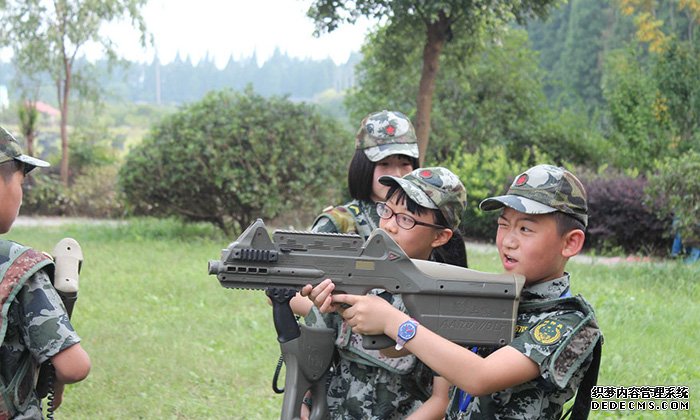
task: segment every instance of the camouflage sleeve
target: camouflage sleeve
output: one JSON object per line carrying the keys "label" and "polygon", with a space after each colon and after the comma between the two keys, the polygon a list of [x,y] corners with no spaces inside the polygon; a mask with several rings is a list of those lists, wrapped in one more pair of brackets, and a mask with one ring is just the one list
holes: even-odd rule
{"label": "camouflage sleeve", "polygon": [[337,226],[333,222],[331,218],[322,214],[322,215],[318,216],[310,230],[317,233],[339,233]]}
{"label": "camouflage sleeve", "polygon": [[[581,312],[573,311],[544,318],[513,340],[510,345],[539,365],[542,378],[561,388],[566,385],[559,382],[557,378],[566,377],[570,378],[573,374],[572,369],[576,370],[583,365],[590,352],[581,352],[575,349],[580,346],[580,339],[583,331],[577,328],[585,317]],[[570,360],[560,363],[561,359],[556,363],[551,363],[555,358],[562,359],[562,356]]]}
{"label": "camouflage sleeve", "polygon": [[321,328],[329,328],[336,329],[340,321],[340,315],[334,312],[325,314],[321,313],[319,309],[313,305],[311,311],[304,318],[305,325],[310,327]]}
{"label": "camouflage sleeve", "polygon": [[32,355],[38,362],[42,363],[63,350],[75,344],[80,342],[80,338],[74,330],[69,320],[62,302],[56,291],[51,284],[47,274],[42,270],[32,276],[22,288],[18,297],[21,313],[23,314],[21,327],[23,338]]}
{"label": "camouflage sleeve", "polygon": [[318,216],[316,218],[312,226],[311,231],[319,233],[353,233],[357,231],[353,215],[349,212],[345,206],[328,207]]}

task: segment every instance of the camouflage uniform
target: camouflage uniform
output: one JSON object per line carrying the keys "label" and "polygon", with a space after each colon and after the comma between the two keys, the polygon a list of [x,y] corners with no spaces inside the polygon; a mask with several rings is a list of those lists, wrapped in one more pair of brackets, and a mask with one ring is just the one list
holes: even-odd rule
{"label": "camouflage uniform", "polygon": [[[400,358],[389,358],[383,355],[377,350],[365,350],[361,344],[361,335],[352,333],[350,328],[337,313],[323,314],[315,306],[305,318],[306,325],[332,328],[337,331],[336,344],[340,357],[330,377],[327,398],[331,418],[338,419],[396,419],[405,417],[420,407],[421,400],[428,397],[427,391],[432,379],[427,369],[413,355]],[[348,204],[325,210],[314,222],[312,231],[330,233],[358,233],[366,239],[372,231],[378,227],[379,220],[374,203],[362,200],[354,200]],[[390,296],[392,305],[405,312],[405,307],[399,295]],[[384,290],[374,289],[369,294],[380,294]],[[416,385],[422,383],[421,388]]]}
{"label": "camouflage uniform", "polygon": [[585,190],[580,181],[570,172],[562,168],[549,165],[537,165],[516,177],[505,195],[488,198],[480,202],[480,208],[485,211],[495,210],[506,206],[527,214],[548,214],[559,211],[578,220],[586,227],[588,222],[587,209],[587,198]]}
{"label": "camouflage uniform", "polygon": [[365,239],[369,236],[372,231],[378,227],[379,219],[376,209],[376,204],[370,201],[362,200],[354,200],[344,205],[327,208],[322,214],[318,216],[311,227],[311,231],[315,232],[330,233],[357,233]]}
{"label": "camouflage uniform", "polygon": [[444,167],[432,167],[430,168],[419,168],[402,177],[388,176],[383,176],[378,180],[383,184],[389,186],[398,184],[412,200],[422,207],[439,210],[445,218],[450,229],[457,230],[466,204],[467,196],[465,187],[456,175]]}
{"label": "camouflage uniform", "polygon": [[408,117],[398,111],[384,111],[367,115],[362,121],[356,137],[356,150],[363,150],[368,159],[373,162],[377,162],[390,155],[403,155],[415,158],[419,158],[419,152],[415,130]]}
{"label": "camouflage uniform", "polygon": [[[593,348],[603,338],[592,309],[582,296],[568,297],[570,285],[569,274],[565,273],[563,277],[526,286],[521,293],[514,340],[509,345],[523,354],[538,365],[541,375],[533,380],[486,396],[475,397],[463,412],[459,408],[465,397],[464,393],[456,389],[452,390],[446,419],[551,419],[561,417],[564,403],[574,396],[593,358]],[[515,178],[506,195],[488,198],[480,203],[481,210],[495,210],[506,206],[527,214],[549,214],[555,212],[564,212],[587,226],[587,205],[585,189],[575,176],[562,168],[549,165],[539,165],[529,169]],[[479,354],[485,357],[490,352],[481,350]]]}
{"label": "camouflage uniform", "polygon": [[62,302],[52,285],[48,272],[52,272],[52,262],[44,255],[10,241],[0,240],[0,273],[3,273],[2,284],[2,306],[0,358],[0,377],[3,387],[9,387],[3,403],[10,412],[17,410],[11,418],[18,419],[42,419],[41,403],[34,392],[34,387],[40,364],[80,341],[69,321]]}
{"label": "camouflage uniform", "polygon": [[[329,382],[328,401],[331,418],[374,419],[403,419],[421,406],[421,401],[429,397],[433,376],[432,371],[413,355],[397,358],[388,358],[376,350],[367,350],[362,347],[361,335],[352,333],[350,327],[336,314],[321,314],[315,306],[305,320],[307,325],[328,327],[339,331],[335,342],[341,357]],[[402,178],[384,176],[379,181],[387,185],[397,183],[409,197],[423,207],[441,210],[451,228],[457,228],[466,199],[466,190],[455,175],[443,168],[417,169]],[[355,201],[345,206],[348,210],[333,218],[326,216],[325,232],[343,233],[350,231],[361,232],[369,226],[378,227],[379,218],[374,204]],[[391,304],[405,313],[406,309],[400,295],[391,295]],[[370,294],[380,294],[384,290],[374,289]],[[341,217],[347,218],[342,222],[337,222]],[[316,220],[324,219],[325,213]]]}
{"label": "camouflage uniform", "polygon": [[39,159],[23,154],[19,143],[4,127],[0,126],[0,164],[12,160],[16,160],[25,163],[25,174],[36,167],[48,167],[49,163]]}
{"label": "camouflage uniform", "polygon": [[[522,291],[514,340],[509,345],[528,357],[540,367],[541,376],[531,381],[485,396],[474,398],[465,411],[460,413],[460,399],[465,397],[456,389],[452,390],[446,419],[552,419],[560,417],[564,403],[573,397],[592,359],[592,350],[597,341],[602,338],[592,308],[581,296],[559,298],[569,290],[569,274],[560,278],[526,287]],[[479,352],[483,356],[487,356],[489,352]]]}
{"label": "camouflage uniform", "polygon": [[[45,255],[7,240],[0,240],[0,303],[3,309],[0,318],[0,419],[42,419],[42,414],[40,402],[34,390],[40,364],[65,349],[81,341],[68,320],[62,301],[53,287],[48,273],[53,273],[53,262]],[[50,163],[23,154],[18,141],[4,128],[0,126],[0,164],[14,160],[23,162],[25,174],[36,167],[47,167]]]}
{"label": "camouflage uniform", "polygon": [[[355,140],[356,150],[362,150],[371,162],[377,162],[389,156],[396,155],[403,155],[418,159],[419,154],[414,127],[406,116],[398,111],[384,111],[368,114],[362,121]],[[376,212],[375,203],[365,200],[356,199],[342,206],[326,208],[314,221],[311,230],[315,232],[338,233],[357,233],[366,239],[374,229],[378,227],[379,218]]]}

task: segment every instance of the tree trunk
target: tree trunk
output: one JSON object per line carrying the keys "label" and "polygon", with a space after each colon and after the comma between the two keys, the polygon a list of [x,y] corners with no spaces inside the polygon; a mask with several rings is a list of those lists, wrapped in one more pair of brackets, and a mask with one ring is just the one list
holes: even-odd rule
{"label": "tree trunk", "polygon": [[34,156],[34,133],[32,132],[33,133],[27,135],[26,137],[27,149],[27,155],[32,156]]}
{"label": "tree trunk", "polygon": [[414,121],[420,154],[420,165],[422,166],[425,161],[425,155],[429,141],[431,126],[431,121],[432,99],[435,88],[435,82],[439,68],[439,60],[441,52],[447,39],[447,35],[449,30],[449,19],[441,12],[436,22],[427,24],[427,39],[423,53],[423,64],[419,86],[417,101],[417,113]]}
{"label": "tree trunk", "polygon": [[68,106],[71,82],[71,67],[66,59],[65,66],[65,79],[62,84],[59,80],[58,84],[59,94],[59,102],[61,117],[60,123],[61,145],[61,150],[62,154],[61,160],[60,173],[61,181],[64,186],[68,187],[69,183],[69,158],[68,137],[67,128],[69,107]]}

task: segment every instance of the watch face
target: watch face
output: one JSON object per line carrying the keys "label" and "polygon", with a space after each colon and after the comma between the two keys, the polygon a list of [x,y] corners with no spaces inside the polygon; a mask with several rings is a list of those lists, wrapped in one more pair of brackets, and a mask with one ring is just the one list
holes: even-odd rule
{"label": "watch face", "polygon": [[407,321],[400,325],[398,336],[403,339],[406,340],[413,338],[416,333],[416,326],[414,323],[410,322]]}

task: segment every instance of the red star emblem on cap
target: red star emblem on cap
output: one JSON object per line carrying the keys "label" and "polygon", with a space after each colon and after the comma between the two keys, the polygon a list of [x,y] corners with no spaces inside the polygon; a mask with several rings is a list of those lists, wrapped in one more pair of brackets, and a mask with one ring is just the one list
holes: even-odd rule
{"label": "red star emblem on cap", "polygon": [[429,170],[424,170],[420,172],[419,175],[424,178],[430,178],[432,176],[432,172]]}
{"label": "red star emblem on cap", "polygon": [[386,134],[392,136],[394,135],[396,131],[396,127],[392,126],[394,125],[390,125],[386,127]]}
{"label": "red star emblem on cap", "polygon": [[527,174],[523,174],[519,176],[515,183],[516,186],[521,186],[528,182],[528,176]]}

